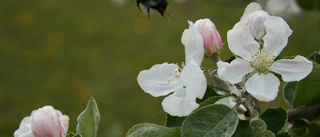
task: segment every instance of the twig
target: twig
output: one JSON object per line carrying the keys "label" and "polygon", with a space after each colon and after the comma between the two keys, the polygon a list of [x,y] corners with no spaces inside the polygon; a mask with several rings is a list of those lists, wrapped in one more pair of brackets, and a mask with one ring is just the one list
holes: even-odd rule
{"label": "twig", "polygon": [[291,122],[297,119],[301,118],[305,118],[309,120],[311,120],[317,116],[319,116],[320,114],[320,104],[315,104],[317,105],[308,106],[300,108],[298,108],[290,110],[287,111],[288,115],[288,122]]}

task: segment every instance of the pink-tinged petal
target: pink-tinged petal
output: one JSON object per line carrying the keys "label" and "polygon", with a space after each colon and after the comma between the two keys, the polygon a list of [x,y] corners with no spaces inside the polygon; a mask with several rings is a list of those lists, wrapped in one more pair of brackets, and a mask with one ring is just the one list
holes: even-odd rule
{"label": "pink-tinged petal", "polygon": [[32,117],[32,131],[35,137],[53,137],[60,136],[61,132],[61,129],[58,127],[61,127],[61,125],[57,125],[57,124],[54,119],[53,116],[44,110],[43,109],[39,109],[38,111],[34,113],[31,117]]}
{"label": "pink-tinged petal", "polygon": [[204,50],[203,39],[201,35],[194,26],[192,22],[190,21],[188,21],[189,25],[189,29],[185,29],[182,36],[181,40],[183,45],[185,46],[185,54],[186,62],[187,64],[192,60],[190,59],[194,59],[198,65],[199,66],[200,66],[204,57]]}
{"label": "pink-tinged petal", "polygon": [[243,15],[241,18],[241,21],[243,21],[247,22],[253,13],[259,11],[263,11],[261,7],[258,3],[253,2],[251,3],[247,6]]}
{"label": "pink-tinged petal", "polygon": [[238,58],[237,58],[234,60],[229,64],[230,63],[220,61],[217,63],[218,69],[217,73],[220,78],[229,82],[233,84],[237,83],[242,81],[243,77],[244,76],[249,73],[253,71],[254,70],[251,66],[250,63],[242,59]]}
{"label": "pink-tinged petal", "polygon": [[229,49],[235,54],[241,57],[245,60],[249,61],[253,61],[252,55],[253,57],[259,50],[259,44],[256,42],[251,34],[251,32],[244,22],[240,21],[233,27],[233,29],[228,31],[227,38]]}
{"label": "pink-tinged petal", "polygon": [[[169,94],[169,93],[173,92],[181,86],[178,79],[173,76],[169,76],[169,73],[175,73],[175,71],[178,71],[178,66],[175,64],[162,63],[164,64],[157,64],[153,66],[148,70],[144,70],[140,72],[137,79],[138,83],[140,86],[145,92],[150,94],[155,97],[162,96]],[[170,82],[168,81],[171,80]]]}
{"label": "pink-tinged petal", "polygon": [[69,124],[69,117],[65,115],[62,115],[60,118],[61,123],[63,131],[62,133],[66,134],[68,130]]}
{"label": "pink-tinged petal", "polygon": [[164,111],[173,116],[177,116],[181,117],[189,115],[189,114],[197,108],[199,107],[199,104],[197,104],[195,98],[192,100],[188,99],[186,93],[186,89],[184,88],[180,88],[173,94],[167,97],[163,100],[162,104]]}
{"label": "pink-tinged petal", "polygon": [[213,52],[214,53],[218,52],[220,48],[221,48],[223,44],[221,38],[221,37],[215,25],[210,19],[206,18],[207,19],[200,19],[196,21],[194,25],[195,27],[201,35],[203,39],[205,53],[210,56]]}
{"label": "pink-tinged petal", "polygon": [[25,117],[21,122],[19,128],[19,129],[14,132],[14,137],[34,137],[34,136],[31,129],[31,124],[32,120],[31,117]]}
{"label": "pink-tinged petal", "polygon": [[267,102],[271,101],[275,99],[278,93],[279,89],[280,82],[278,78],[271,73],[265,74],[267,75],[261,74],[260,75],[256,73],[246,81],[245,86],[246,89],[248,93],[249,93],[258,100]]}
{"label": "pink-tinged petal", "polygon": [[304,78],[311,72],[313,67],[313,63],[305,58],[305,57],[299,55],[292,59],[284,59],[278,60],[273,63],[269,69],[272,71],[277,73],[281,75],[283,80],[283,81],[287,82],[294,81],[298,81]]}
{"label": "pink-tinged petal", "polygon": [[194,60],[190,60],[192,61],[184,67],[181,73],[180,81],[181,85],[185,86],[187,90],[187,95],[189,98],[193,98],[197,97],[201,99],[204,95],[207,87],[207,81],[205,76],[203,72],[200,67],[196,64]]}
{"label": "pink-tinged petal", "polygon": [[261,41],[262,39],[266,34],[266,30],[264,24],[267,18],[271,17],[270,16],[267,12],[263,11],[259,11],[254,13],[253,13],[251,18],[250,19],[247,23],[248,28],[249,26],[249,30],[250,30],[253,37],[258,40]]}
{"label": "pink-tinged petal", "polygon": [[286,47],[288,41],[288,37],[292,34],[292,31],[289,26],[283,19],[279,17],[271,16],[265,22],[266,31],[267,33],[263,39],[264,41],[265,48],[268,53],[271,53],[269,57],[271,58],[274,56],[278,56],[281,51]]}
{"label": "pink-tinged petal", "polygon": [[267,13],[268,12],[263,11],[259,4],[253,2],[248,5],[245,11],[243,17],[242,15],[241,21],[245,23],[248,27],[251,32],[252,36],[256,39],[260,41],[264,36],[266,33],[264,25],[265,20],[271,16]]}

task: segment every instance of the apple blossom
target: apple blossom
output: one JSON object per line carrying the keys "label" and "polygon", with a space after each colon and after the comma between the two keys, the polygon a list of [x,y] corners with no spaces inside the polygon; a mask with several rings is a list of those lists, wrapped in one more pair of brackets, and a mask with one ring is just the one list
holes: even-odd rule
{"label": "apple blossom", "polygon": [[174,92],[163,100],[162,104],[164,111],[173,116],[180,116],[180,117],[189,115],[192,111],[199,107],[199,104],[196,103],[196,98],[202,98],[206,90],[207,84],[206,78],[203,72],[200,67],[203,57],[204,53],[203,40],[201,36],[194,26],[192,22],[189,22],[190,27],[183,32],[182,41],[185,47],[186,61],[186,65],[182,64],[181,67],[176,64],[170,63],[157,64],[153,66],[148,70],[144,70],[139,73],[137,80],[139,85],[145,92],[150,94],[155,97],[167,95]]}
{"label": "apple blossom", "polygon": [[[282,77],[283,81],[287,82],[294,81],[298,81],[306,77],[311,71],[313,66],[312,62],[303,57],[298,55],[293,59],[286,59],[274,60],[276,58],[287,44],[288,38],[292,33],[292,31],[286,22],[281,17],[270,16],[264,21],[263,26],[266,31],[263,37],[263,42],[256,39],[249,26],[243,21],[238,22],[233,28],[234,29],[228,31],[227,38],[229,49],[238,57],[230,63],[220,61],[217,63],[218,69],[218,74],[220,78],[233,84],[241,82],[244,76],[248,76],[247,74],[250,73],[245,84],[246,91],[260,101],[266,101],[266,102],[274,100],[279,90],[280,80],[272,73],[279,73]],[[252,9],[258,9],[261,7],[255,4],[251,4],[247,7],[245,15],[247,11],[253,11]],[[251,9],[247,10],[250,5]]]}
{"label": "apple blossom", "polygon": [[31,116],[25,117],[21,122],[18,130],[15,131],[14,136],[15,137],[64,137],[68,130],[69,121],[69,117],[65,115],[62,114],[59,110],[55,110],[52,106],[45,106],[36,110],[32,111]]}
{"label": "apple blossom", "polygon": [[205,53],[209,56],[213,53],[217,53],[221,48],[223,45],[220,34],[219,33],[215,26],[215,25],[210,19],[206,18],[207,19],[200,19],[196,21],[194,25],[203,38],[204,47]]}

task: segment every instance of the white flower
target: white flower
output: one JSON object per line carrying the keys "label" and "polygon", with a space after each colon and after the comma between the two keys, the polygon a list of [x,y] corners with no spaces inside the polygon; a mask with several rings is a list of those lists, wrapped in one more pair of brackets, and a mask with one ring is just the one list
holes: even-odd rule
{"label": "white flower", "polygon": [[186,61],[186,65],[182,64],[181,68],[177,64],[169,63],[157,64],[152,67],[148,70],[144,70],[140,72],[137,79],[140,86],[145,92],[150,94],[155,97],[167,95],[174,92],[163,100],[162,104],[164,111],[168,113],[173,116],[180,116],[180,117],[189,115],[192,111],[199,107],[199,104],[196,103],[196,98],[202,98],[206,90],[207,82],[204,74],[200,67],[204,54],[203,40],[201,36],[194,26],[192,22],[189,22],[190,28],[185,30],[182,37],[182,42],[185,46]]}
{"label": "white flower", "polygon": [[218,67],[218,74],[220,78],[234,84],[242,81],[244,76],[245,76],[249,73],[251,74],[245,84],[245,87],[248,93],[259,100],[268,102],[274,100],[277,95],[279,89],[280,81],[272,72],[280,74],[284,82],[298,81],[306,77],[312,71],[312,62],[303,57],[298,55],[293,59],[282,59],[275,61],[274,60],[287,44],[288,38],[292,33],[292,31],[284,20],[279,17],[271,16],[265,20],[264,25],[267,34],[263,36],[263,43],[255,38],[245,22],[241,21],[236,24],[233,29],[228,32],[227,37],[229,48],[233,53],[240,57],[235,59],[230,63],[220,61],[217,63]]}
{"label": "white flower", "polygon": [[21,122],[18,130],[15,131],[14,136],[15,137],[64,137],[68,130],[69,121],[69,117],[65,115],[62,115],[61,111],[56,110],[51,106],[44,106],[44,107],[37,110],[32,111],[31,116],[25,117]]}

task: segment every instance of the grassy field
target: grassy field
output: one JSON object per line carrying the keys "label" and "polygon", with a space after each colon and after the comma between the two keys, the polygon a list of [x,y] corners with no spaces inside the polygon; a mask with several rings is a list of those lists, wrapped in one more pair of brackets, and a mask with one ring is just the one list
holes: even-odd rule
{"label": "grassy field", "polygon": [[[32,110],[47,105],[51,105],[70,117],[70,131],[75,132],[76,118],[85,108],[87,102],[91,96],[95,98],[99,106],[101,117],[99,132],[99,137],[120,137],[125,135],[129,128],[138,123],[149,122],[163,125],[166,118],[161,106],[162,98],[155,98],[143,92],[137,84],[136,77],[141,70],[148,69],[153,65],[165,62],[179,63],[184,60],[184,48],[181,42],[182,31],[188,27],[187,20],[194,21],[203,18],[210,18],[216,25],[225,44],[227,31],[232,28],[234,24],[240,20],[247,3],[226,3],[200,0],[190,5],[182,4],[169,0],[170,7],[168,12],[175,15],[166,17],[171,21],[168,22],[155,11],[151,11],[151,16],[149,20],[146,12],[139,11],[134,0],[129,0],[123,5],[114,6],[109,0],[88,1],[84,0],[45,0],[41,1],[3,0],[0,4],[0,136],[12,136],[23,117],[30,115]],[[313,11],[287,21],[293,31],[293,35],[289,39],[288,47],[283,50],[282,55],[286,56],[299,54],[304,56],[308,56],[320,48],[320,32],[319,19]],[[277,106],[286,106],[281,96],[278,96],[277,100],[269,103],[263,103],[262,107]],[[227,59],[231,54],[227,46],[222,50],[221,59]],[[207,58],[203,63],[204,68],[213,68],[216,66]]]}

